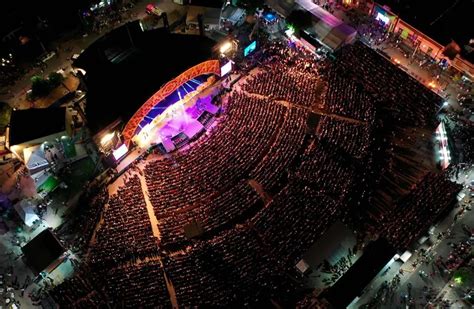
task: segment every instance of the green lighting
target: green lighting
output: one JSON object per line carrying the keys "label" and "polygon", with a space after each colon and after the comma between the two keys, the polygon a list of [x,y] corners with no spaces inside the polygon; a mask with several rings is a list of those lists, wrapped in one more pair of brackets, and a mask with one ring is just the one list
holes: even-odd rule
{"label": "green lighting", "polygon": [[49,176],[45,182],[39,186],[38,190],[39,192],[42,191],[51,192],[55,190],[59,185],[59,181],[53,176]]}
{"label": "green lighting", "polygon": [[463,280],[461,276],[458,276],[454,278],[454,282],[457,284],[462,284]]}
{"label": "green lighting", "polygon": [[287,27],[287,31],[286,33],[290,35],[294,34],[295,33],[295,29],[294,26],[289,24]]}

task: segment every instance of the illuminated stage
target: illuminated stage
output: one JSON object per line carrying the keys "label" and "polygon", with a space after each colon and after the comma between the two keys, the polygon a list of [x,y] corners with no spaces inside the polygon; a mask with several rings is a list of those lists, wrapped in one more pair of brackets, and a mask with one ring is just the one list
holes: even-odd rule
{"label": "illuminated stage", "polygon": [[212,94],[208,89],[215,81],[220,72],[219,62],[212,59],[191,68],[163,86],[149,99],[142,106],[128,122],[123,131],[123,135],[127,144],[132,141],[143,150],[155,146],[163,152],[170,152],[184,145],[189,141],[196,137],[210,125],[219,108],[212,104]]}
{"label": "illuminated stage", "polygon": [[141,148],[148,148],[156,145],[164,152],[170,152],[184,145],[189,141],[196,137],[201,133],[212,123],[214,116],[220,109],[211,103],[212,95],[203,97],[198,96],[187,102],[180,100],[167,108],[166,110],[143,127],[138,134],[134,136],[132,140]]}

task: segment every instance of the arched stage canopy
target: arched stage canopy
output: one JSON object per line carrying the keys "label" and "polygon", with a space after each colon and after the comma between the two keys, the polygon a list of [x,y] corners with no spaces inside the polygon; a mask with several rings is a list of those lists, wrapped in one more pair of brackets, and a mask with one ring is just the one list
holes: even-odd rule
{"label": "arched stage canopy", "polygon": [[220,75],[220,64],[218,60],[208,60],[192,67],[182,73],[177,77],[167,83],[162,87],[141,106],[127,123],[122,133],[126,144],[129,145],[139,126],[142,121],[150,112],[153,109],[163,101],[167,97],[177,90],[181,86],[189,81],[202,75],[211,74]]}

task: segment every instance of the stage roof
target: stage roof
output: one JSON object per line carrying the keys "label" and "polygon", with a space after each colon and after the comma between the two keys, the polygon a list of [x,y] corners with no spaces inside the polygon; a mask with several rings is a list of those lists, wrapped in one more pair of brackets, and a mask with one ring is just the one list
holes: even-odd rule
{"label": "stage roof", "polygon": [[21,249],[26,259],[27,263],[33,270],[37,274],[46,269],[50,265],[57,259],[58,259],[65,250],[59,241],[55,236],[49,229],[45,229],[24,246]]}
{"label": "stage roof", "polygon": [[10,123],[10,145],[16,145],[50,135],[61,132],[65,130],[65,108],[51,108],[39,109],[31,108],[33,109],[21,110],[16,110],[12,112]]}
{"label": "stage roof", "polygon": [[[164,29],[159,29],[142,32],[138,22],[133,22],[118,28],[95,42],[81,54],[79,58],[74,62],[75,66],[86,70],[86,84],[88,89],[86,111],[88,126],[94,134],[119,118],[126,123],[145,101],[150,97],[163,85],[189,68],[210,58],[215,42],[205,37],[198,36],[169,33]],[[111,54],[124,55],[119,62],[112,63],[108,58]],[[128,26],[133,41],[130,41],[126,27]]]}

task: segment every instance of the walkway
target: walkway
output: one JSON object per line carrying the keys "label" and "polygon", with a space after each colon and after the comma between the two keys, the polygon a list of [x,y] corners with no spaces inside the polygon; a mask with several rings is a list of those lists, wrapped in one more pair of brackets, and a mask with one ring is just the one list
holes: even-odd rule
{"label": "walkway", "polygon": [[264,189],[262,185],[254,179],[250,179],[248,182],[251,187],[258,193],[260,197],[264,202],[265,206],[269,204],[271,202],[272,198]]}
{"label": "walkway", "polygon": [[160,241],[160,232],[158,228],[158,221],[155,215],[155,213],[151,202],[149,198],[148,187],[147,189],[146,181],[143,175],[139,173],[137,175],[140,181],[141,186],[146,206],[148,215],[150,219],[151,227],[152,225],[153,236],[159,239]]}
{"label": "walkway", "polygon": [[[324,106],[324,104],[316,104],[315,101],[313,105],[312,103],[312,107],[300,105],[295,103],[290,102],[286,100],[272,99],[271,96],[246,91],[241,88],[241,83],[245,82],[248,78],[257,76],[259,72],[263,71],[265,69],[258,68],[252,70],[246,77],[242,79],[234,85],[233,90],[240,92],[259,99],[270,100],[275,103],[279,104],[288,108],[294,108],[306,110],[320,115],[351,123],[364,125],[368,123],[367,122],[333,113],[330,113],[315,106]],[[325,102],[324,101],[321,97],[320,102],[316,103]]]}

